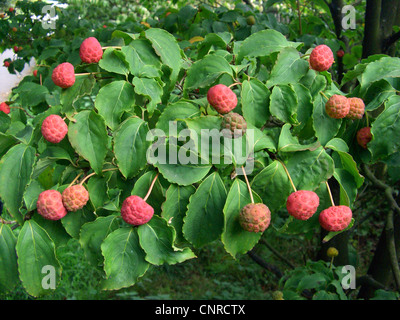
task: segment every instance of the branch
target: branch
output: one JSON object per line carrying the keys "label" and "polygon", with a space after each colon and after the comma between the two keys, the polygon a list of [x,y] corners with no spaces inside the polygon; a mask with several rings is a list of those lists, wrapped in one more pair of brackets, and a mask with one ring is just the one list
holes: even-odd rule
{"label": "branch", "polygon": [[261,243],[263,244],[273,253],[281,260],[290,267],[290,268],[295,269],[295,267],[287,258],[283,256],[274,248],[266,241],[263,239],[261,239],[260,242]]}
{"label": "branch", "polygon": [[397,203],[393,196],[393,189],[388,185],[383,182],[377,178],[376,178],[367,165],[363,164],[363,170],[368,179],[377,187],[383,190],[384,190],[385,195],[389,202],[391,206],[396,212],[400,214],[400,208]]}
{"label": "branch", "polygon": [[391,290],[381,283],[377,281],[370,275],[366,274],[366,275],[359,277],[356,280],[357,286],[361,286],[366,285],[370,286],[376,289],[382,289],[387,291]]}
{"label": "branch", "polygon": [[395,239],[394,234],[393,211],[391,209],[387,217],[386,228],[385,226],[386,235],[387,247],[389,255],[390,262],[392,269],[393,274],[397,289],[398,290],[400,290],[400,269],[397,256],[396,249]]}
{"label": "branch", "polygon": [[281,279],[283,276],[283,274],[278,267],[267,262],[263,259],[254,253],[253,250],[252,250],[247,253],[251,259],[265,269],[275,274],[278,279]]}
{"label": "branch", "polygon": [[400,31],[396,32],[398,33],[395,33],[386,39],[384,41],[384,49],[385,51],[391,47],[396,41],[400,40]]}

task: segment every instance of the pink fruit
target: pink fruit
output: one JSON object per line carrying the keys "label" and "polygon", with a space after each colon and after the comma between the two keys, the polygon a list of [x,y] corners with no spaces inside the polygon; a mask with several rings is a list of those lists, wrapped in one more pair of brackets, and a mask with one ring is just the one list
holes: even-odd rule
{"label": "pink fruit", "polygon": [[362,99],[361,99],[357,97],[349,97],[348,100],[350,105],[350,109],[348,114],[347,114],[346,118],[355,119],[362,119],[363,116],[365,111],[365,105]]}
{"label": "pink fruit", "polygon": [[318,45],[312,50],[309,61],[310,68],[319,72],[328,70],[332,65],[334,62],[334,58],[332,50],[326,45]]}
{"label": "pink fruit", "polygon": [[136,226],[142,225],[148,222],[152,217],[154,213],[154,209],[148,204],[140,197],[135,195],[132,195],[125,199],[122,205],[121,210],[121,216],[126,223]]}
{"label": "pink fruit", "polygon": [[314,215],[319,205],[319,197],[315,192],[306,190],[300,190],[290,194],[287,200],[286,206],[288,211],[290,215],[297,219],[302,220],[307,220]]}
{"label": "pink fruit", "polygon": [[37,207],[38,213],[46,219],[51,220],[58,220],[64,217],[68,213],[64,206],[62,201],[62,197],[61,193],[56,190],[46,190],[39,195],[37,203]]}
{"label": "pink fruit", "polygon": [[73,65],[71,63],[65,62],[66,63],[62,63],[55,68],[52,73],[52,79],[54,83],[58,86],[62,88],[68,88],[72,86],[75,82],[75,73]]}
{"label": "pink fruit", "polygon": [[335,94],[330,97],[325,106],[326,113],[327,113],[329,117],[337,119],[340,119],[346,117],[350,110],[350,104],[348,100],[345,96]]}
{"label": "pink fruit", "polygon": [[10,112],[10,107],[4,102],[3,101],[0,105],[0,111],[5,112],[3,113],[9,114]]}
{"label": "pink fruit", "polygon": [[89,37],[83,41],[80,47],[80,57],[83,62],[88,63],[96,63],[100,61],[103,55],[103,50],[100,43],[99,42],[95,37]]}
{"label": "pink fruit", "polygon": [[344,230],[348,227],[352,219],[352,210],[347,206],[341,205],[339,206],[332,206],[322,211],[319,216],[319,222],[322,228],[326,230],[335,232]]}
{"label": "pink fruit", "polygon": [[51,115],[47,117],[46,117],[42,123],[41,131],[44,138],[48,141],[52,143],[58,143],[62,140],[63,140],[66,135],[68,131],[68,127],[62,118],[58,115]]}
{"label": "pink fruit", "polygon": [[221,114],[225,114],[233,110],[237,105],[238,100],[236,94],[227,86],[222,84],[218,84],[210,88],[207,93],[207,99],[209,103],[217,112]]}
{"label": "pink fruit", "polygon": [[89,194],[85,187],[81,185],[74,185],[72,186],[67,188],[63,191],[62,196],[63,203],[65,207],[68,211],[72,211],[74,212],[81,209],[85,206],[89,199]]}
{"label": "pink fruit", "polygon": [[243,229],[247,231],[256,233],[260,232],[264,232],[268,227],[270,223],[271,217],[271,213],[269,209],[265,204],[261,203],[250,203],[243,207],[239,214],[239,222]]}
{"label": "pink fruit", "polygon": [[372,139],[371,128],[369,127],[364,127],[357,132],[356,138],[358,143],[362,148],[367,149],[367,145]]}
{"label": "pink fruit", "polygon": [[337,57],[342,58],[343,57],[345,53],[344,50],[341,49],[336,52],[337,56]]}

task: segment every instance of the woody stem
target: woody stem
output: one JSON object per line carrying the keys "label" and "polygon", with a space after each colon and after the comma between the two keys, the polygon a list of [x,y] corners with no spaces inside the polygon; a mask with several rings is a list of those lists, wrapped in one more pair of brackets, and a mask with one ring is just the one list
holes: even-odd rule
{"label": "woody stem", "polygon": [[[80,185],[83,185],[84,182],[92,176],[96,174],[95,172],[94,172],[90,174],[85,177],[80,183]],[[113,170],[117,170],[117,168],[108,168],[110,169],[106,169],[102,170],[102,172],[113,171]]]}

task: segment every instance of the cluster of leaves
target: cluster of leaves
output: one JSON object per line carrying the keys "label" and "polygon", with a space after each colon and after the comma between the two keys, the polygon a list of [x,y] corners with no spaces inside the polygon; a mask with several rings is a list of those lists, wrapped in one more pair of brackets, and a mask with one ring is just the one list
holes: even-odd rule
{"label": "cluster of leaves", "polygon": [[[252,200],[242,176],[231,175],[240,167],[252,162],[256,168],[249,175],[254,200],[267,204],[272,213],[272,224],[266,232],[313,235],[319,232],[318,213],[331,205],[326,183],[331,178],[340,184],[340,203],[351,207],[364,180],[358,171],[359,163],[385,161],[395,182],[398,178],[399,136],[398,115],[400,108],[399,86],[400,59],[380,55],[364,60],[344,76],[345,81],[357,81],[351,95],[363,98],[374,138],[366,151],[355,143],[355,133],[367,120],[332,119],[327,116],[324,108],[326,100],[323,95],[344,94],[328,72],[318,73],[310,69],[306,57],[301,57],[302,42],[289,41],[283,34],[273,29],[261,30],[239,40],[224,30],[211,32],[185,52],[171,33],[160,28],[147,28],[139,33],[115,30],[107,41],[100,37],[101,44],[121,47],[106,49],[98,65],[84,65],[79,59],[79,47],[82,39],[78,37],[70,43],[55,38],[43,52],[39,60],[50,67],[40,67],[42,78],[26,77],[12,93],[11,114],[0,113],[0,195],[5,204],[4,221],[15,220],[14,229],[5,223],[0,224],[0,290],[9,291],[21,280],[29,295],[38,296],[49,292],[42,285],[44,265],[54,266],[58,280],[62,271],[54,249],[72,238],[78,239],[89,261],[104,272],[103,289],[114,290],[134,285],[150,265],[175,264],[195,257],[195,251],[214,241],[222,241],[225,249],[234,258],[251,250],[263,235],[244,231],[238,223],[239,211]],[[254,135],[254,140],[245,135],[241,145],[232,147],[224,138],[219,153],[212,149],[205,155],[207,162],[190,163],[172,162],[158,163],[150,161],[146,154],[154,141],[172,154],[188,153],[198,159],[205,156],[198,151],[210,141],[194,140],[178,134],[188,128],[199,137],[202,129],[220,130],[221,117],[208,105],[206,94],[209,88],[218,83],[230,84],[239,83],[234,90],[240,100],[235,111],[243,115]],[[35,210],[38,194],[47,189],[64,190],[77,176],[97,173],[84,183],[90,194],[90,200],[86,207],[57,221],[44,220]],[[321,199],[317,213],[308,221],[295,221],[282,210],[292,189],[285,167],[289,172],[297,189],[314,190]],[[158,172],[159,176],[147,202],[156,210],[151,222],[136,228],[127,225],[120,217],[120,208],[124,199],[130,195],[144,196]],[[68,136],[58,145],[45,141],[41,134],[41,122],[50,114],[62,114],[68,124]],[[90,74],[77,76],[74,86],[61,90],[51,80],[51,70],[65,60],[72,63],[76,71]],[[151,136],[152,129],[158,129],[165,135]],[[170,122],[176,124],[177,131],[170,130]],[[232,154],[226,159],[227,148]]]}

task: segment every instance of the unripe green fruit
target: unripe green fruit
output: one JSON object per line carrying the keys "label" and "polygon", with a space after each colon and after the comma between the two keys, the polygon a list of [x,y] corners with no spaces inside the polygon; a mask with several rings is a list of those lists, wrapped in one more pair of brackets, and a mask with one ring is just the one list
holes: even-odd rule
{"label": "unripe green fruit", "polygon": [[331,248],[328,248],[327,252],[327,256],[331,258],[334,257],[338,256],[339,253],[337,249],[333,247],[329,247]]}
{"label": "unripe green fruit", "polygon": [[240,114],[232,112],[228,113],[223,116],[223,120],[221,124],[221,129],[224,137],[233,138],[231,137],[236,138],[240,137],[246,132],[247,128],[247,124],[245,120]]}
{"label": "unripe green fruit", "polygon": [[254,25],[256,21],[255,22],[255,17],[253,16],[248,16],[246,19],[247,24],[250,25]]}

